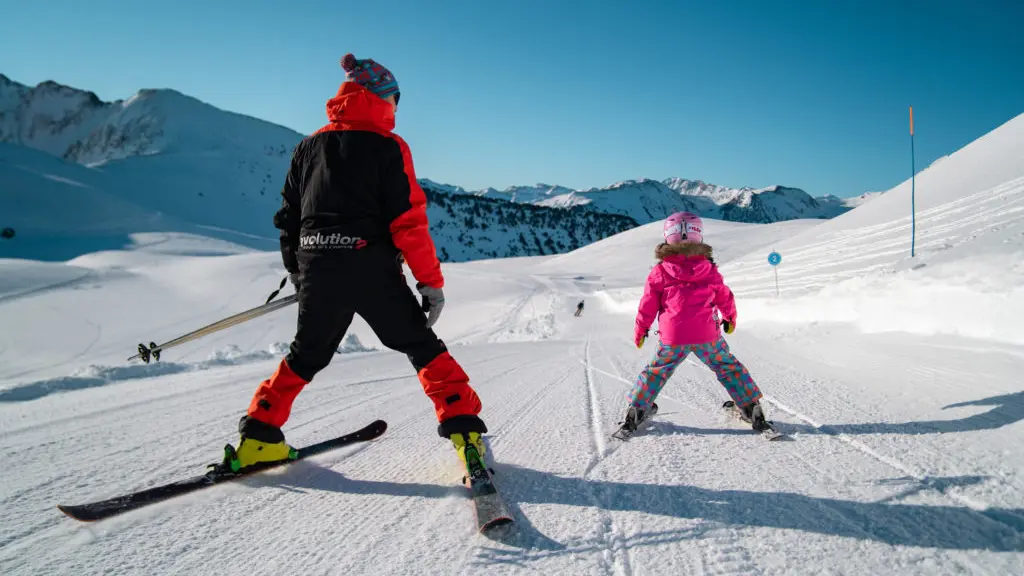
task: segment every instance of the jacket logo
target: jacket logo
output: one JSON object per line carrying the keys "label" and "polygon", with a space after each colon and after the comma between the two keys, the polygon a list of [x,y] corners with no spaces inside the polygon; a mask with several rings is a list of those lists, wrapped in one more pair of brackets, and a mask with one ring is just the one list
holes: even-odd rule
{"label": "jacket logo", "polygon": [[327,234],[317,233],[313,235],[306,235],[300,236],[300,249],[307,250],[332,249],[351,249],[358,250],[367,246],[368,241],[362,238],[354,236],[347,236],[339,233]]}

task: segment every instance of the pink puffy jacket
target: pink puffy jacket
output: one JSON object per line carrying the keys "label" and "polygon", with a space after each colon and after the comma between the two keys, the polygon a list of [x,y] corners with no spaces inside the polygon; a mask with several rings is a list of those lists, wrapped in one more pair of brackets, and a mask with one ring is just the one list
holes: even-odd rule
{"label": "pink puffy jacket", "polygon": [[736,318],[735,298],[710,258],[711,248],[705,244],[662,245],[658,247],[656,255],[663,260],[655,265],[648,277],[635,322],[635,342],[647,333],[657,316],[659,324],[660,342],[675,346],[708,343],[716,340],[721,336],[714,315],[715,308],[719,309],[723,320],[735,324]]}

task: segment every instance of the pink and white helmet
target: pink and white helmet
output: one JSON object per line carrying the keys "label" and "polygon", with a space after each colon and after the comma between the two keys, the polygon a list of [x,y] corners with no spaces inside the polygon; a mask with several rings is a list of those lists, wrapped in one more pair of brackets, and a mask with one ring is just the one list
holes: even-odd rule
{"label": "pink and white helmet", "polygon": [[701,218],[695,214],[688,212],[678,212],[668,217],[664,224],[663,233],[665,241],[670,244],[695,243],[703,243],[703,226]]}

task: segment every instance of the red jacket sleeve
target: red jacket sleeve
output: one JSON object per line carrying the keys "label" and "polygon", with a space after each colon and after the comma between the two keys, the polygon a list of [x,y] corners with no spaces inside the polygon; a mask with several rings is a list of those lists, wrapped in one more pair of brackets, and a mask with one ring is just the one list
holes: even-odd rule
{"label": "red jacket sleeve", "polygon": [[635,322],[635,335],[638,337],[649,331],[661,308],[661,300],[663,289],[663,282],[659,266],[656,265],[651,271],[646,282],[643,294],[640,300],[637,314]]}
{"label": "red jacket sleeve", "polygon": [[737,310],[733,293],[726,285],[723,279],[719,273],[716,281],[712,284],[714,292],[714,300],[713,305],[718,308],[724,318],[722,319],[734,324],[736,323]]}
{"label": "red jacket sleeve", "polygon": [[436,252],[435,245],[429,232],[429,225],[426,213],[426,195],[417,182],[410,151],[406,142],[396,135],[391,135],[397,144],[395,153],[385,165],[382,181],[385,211],[390,223],[389,228],[394,244],[401,252],[417,282],[436,288],[443,288],[444,282]]}

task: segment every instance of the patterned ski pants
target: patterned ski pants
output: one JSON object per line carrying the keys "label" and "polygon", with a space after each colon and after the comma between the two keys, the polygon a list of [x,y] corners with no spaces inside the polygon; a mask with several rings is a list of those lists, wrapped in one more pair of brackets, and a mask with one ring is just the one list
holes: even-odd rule
{"label": "patterned ski pants", "polygon": [[746,368],[732,355],[724,338],[719,337],[716,341],[703,344],[672,346],[659,343],[656,356],[639,375],[631,393],[631,405],[644,409],[650,406],[674,372],[690,353],[694,354],[715,373],[718,379],[737,406],[744,407],[760,399],[762,394]]}

